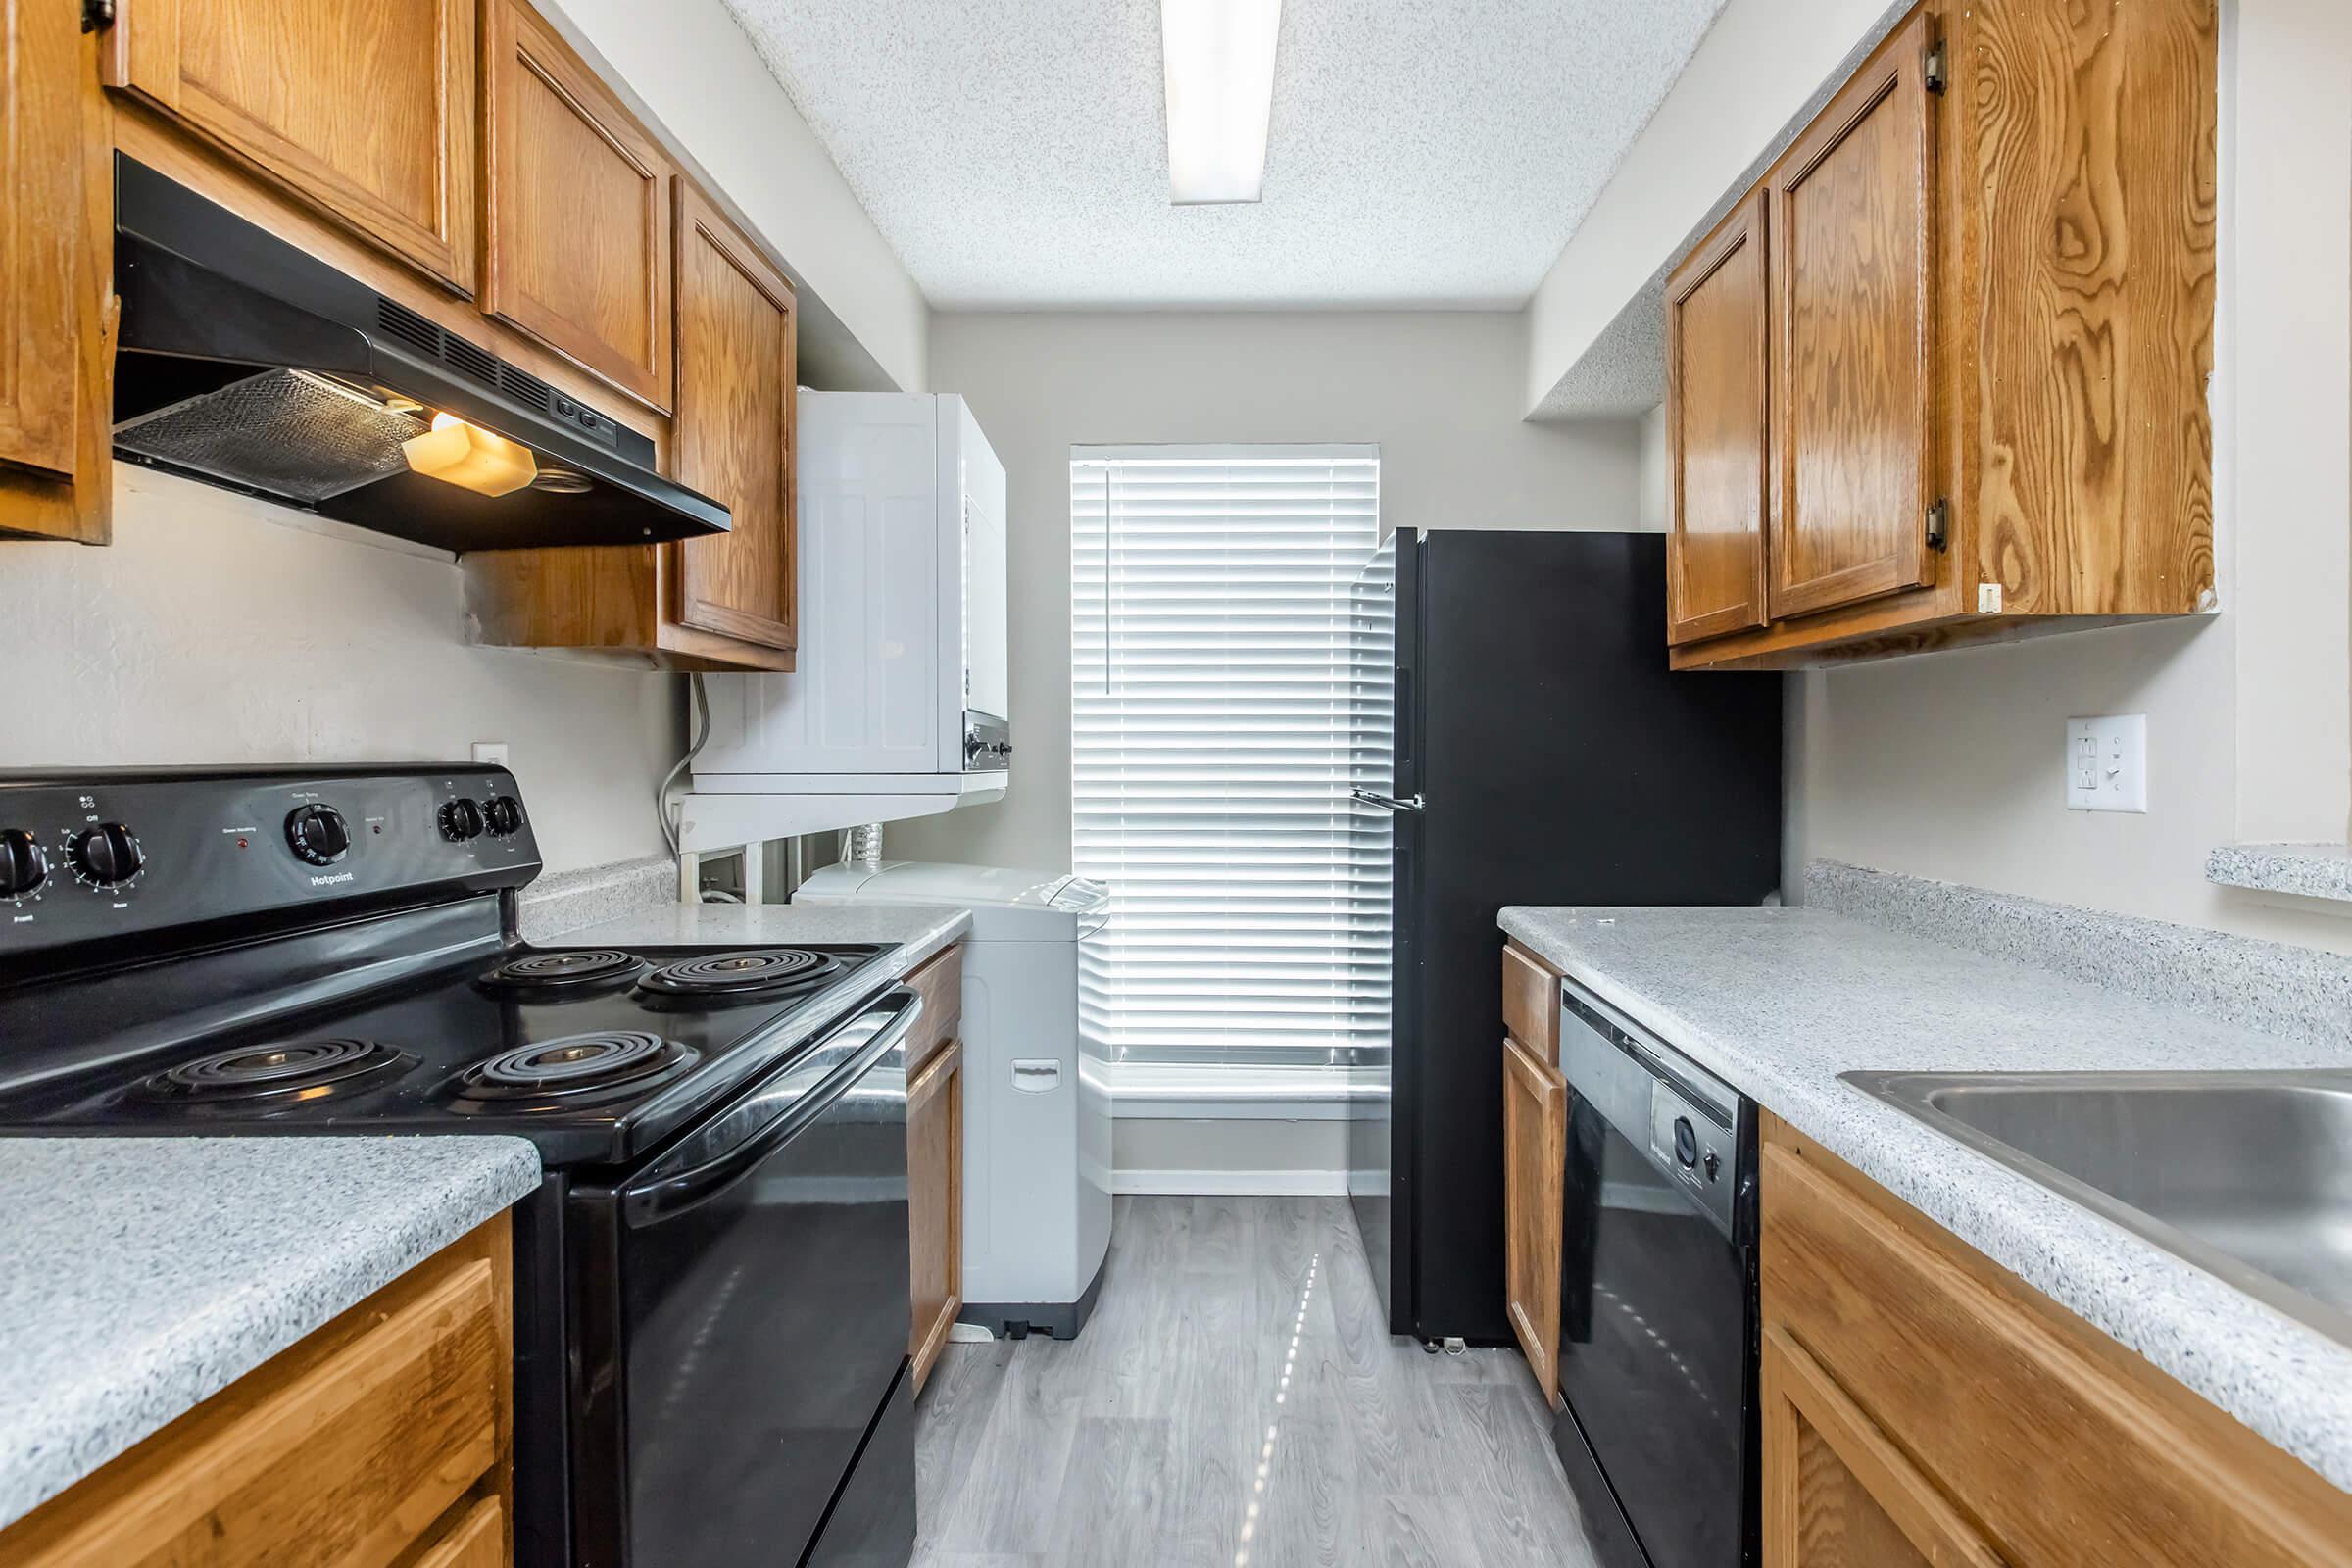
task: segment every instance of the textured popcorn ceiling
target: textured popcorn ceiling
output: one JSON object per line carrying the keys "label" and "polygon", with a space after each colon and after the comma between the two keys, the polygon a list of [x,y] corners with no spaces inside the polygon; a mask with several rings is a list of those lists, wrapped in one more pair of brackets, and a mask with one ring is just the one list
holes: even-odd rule
{"label": "textured popcorn ceiling", "polygon": [[1250,206],[1172,208],[1167,199],[1158,6],[1153,0],[725,0],[930,300],[943,308],[1197,305],[1519,307],[1541,279],[1697,44],[1724,0],[1285,0],[1263,203]]}

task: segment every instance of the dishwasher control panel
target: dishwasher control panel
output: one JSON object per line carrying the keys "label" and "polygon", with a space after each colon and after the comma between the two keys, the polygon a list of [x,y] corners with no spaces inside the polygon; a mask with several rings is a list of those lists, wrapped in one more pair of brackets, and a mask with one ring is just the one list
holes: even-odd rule
{"label": "dishwasher control panel", "polygon": [[1589,1102],[1727,1235],[1734,1230],[1739,1177],[1740,1098],[1737,1092],[1657,1037],[1570,980],[1561,983],[1561,1064],[1573,1094]]}
{"label": "dishwasher control panel", "polygon": [[1649,1143],[1653,1160],[1675,1181],[1686,1189],[1726,1227],[1730,1227],[1735,1184],[1734,1131],[1717,1120],[1712,1109],[1686,1099],[1664,1080],[1652,1080],[1649,1110]]}

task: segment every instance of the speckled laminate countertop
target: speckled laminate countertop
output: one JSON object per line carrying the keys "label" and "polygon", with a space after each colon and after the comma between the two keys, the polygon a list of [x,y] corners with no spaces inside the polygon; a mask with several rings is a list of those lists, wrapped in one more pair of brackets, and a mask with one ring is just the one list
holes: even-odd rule
{"label": "speckled laminate countertop", "polygon": [[546,947],[691,945],[735,946],[846,943],[898,943],[897,964],[902,973],[969,933],[970,913],[961,907],[871,904],[755,905],[705,904],[698,906],[666,904],[543,938],[539,944]]}
{"label": "speckled laminate countertop", "polygon": [[1987,1255],[2347,1490],[2352,1492],[2352,1348],[2284,1316],[2208,1273],[1838,1079],[1847,1070],[2213,1069],[2352,1065],[2342,1049],[2279,1040],[2012,961],[1986,957],[1838,915],[1804,908],[1504,908],[1498,923],[1524,945]]}
{"label": "speckled laminate countertop", "polygon": [[19,1518],[523,1197],[539,1183],[539,1160],[530,1143],[508,1137],[306,1138],[0,1138],[0,1527]]}

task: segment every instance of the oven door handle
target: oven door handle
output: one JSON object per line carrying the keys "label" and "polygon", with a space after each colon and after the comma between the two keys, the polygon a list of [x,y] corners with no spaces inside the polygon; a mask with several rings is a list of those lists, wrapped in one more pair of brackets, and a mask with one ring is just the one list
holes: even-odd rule
{"label": "oven door handle", "polygon": [[847,1059],[831,1067],[777,1117],[711,1159],[627,1190],[620,1204],[623,1219],[633,1229],[670,1218],[722,1193],[834,1105],[883,1057],[902,1048],[926,1008],[919,993],[907,992],[906,1004],[898,1009],[896,1018]]}

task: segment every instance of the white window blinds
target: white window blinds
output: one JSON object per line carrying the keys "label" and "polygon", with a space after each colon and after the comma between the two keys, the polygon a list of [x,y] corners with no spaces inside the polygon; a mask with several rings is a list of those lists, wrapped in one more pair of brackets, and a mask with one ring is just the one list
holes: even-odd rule
{"label": "white window blinds", "polygon": [[1384,590],[1363,580],[1379,540],[1377,448],[1072,449],[1073,868],[1111,887],[1110,919],[1081,950],[1082,1024],[1115,1061],[1210,1066],[1344,1066],[1387,1041],[1390,978],[1390,852],[1387,814],[1351,805],[1350,785],[1388,778],[1391,710],[1389,608]]}

